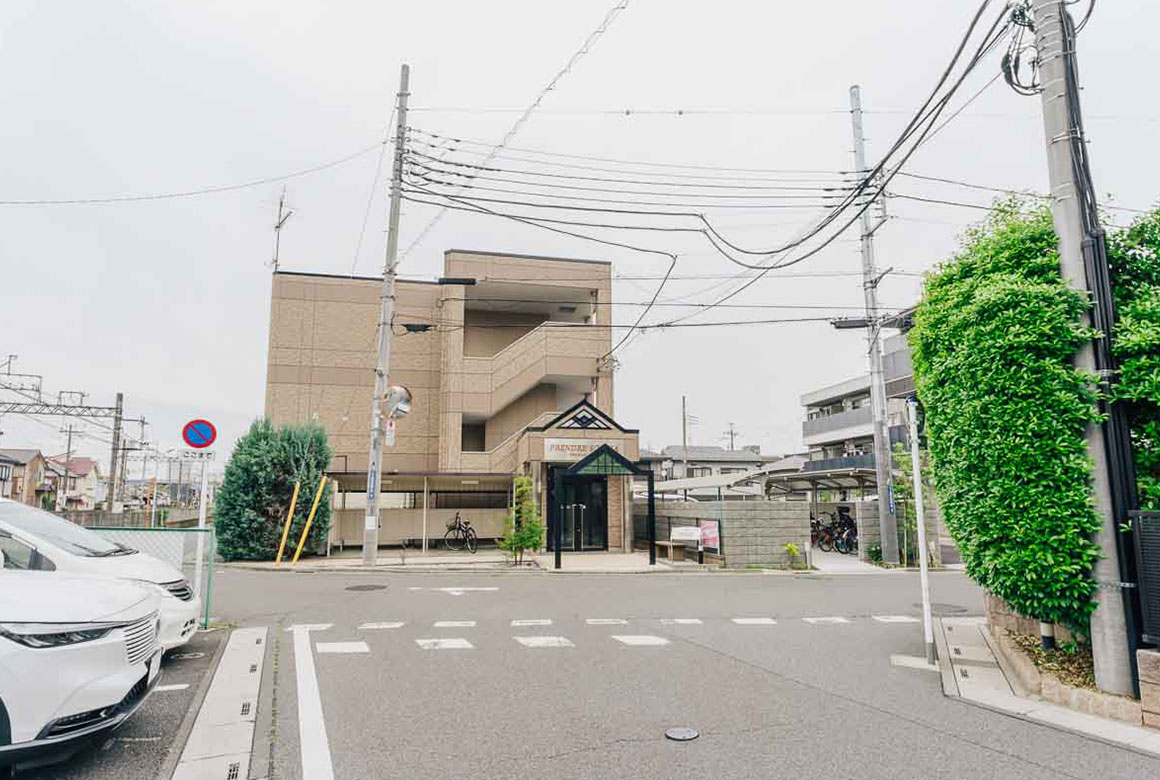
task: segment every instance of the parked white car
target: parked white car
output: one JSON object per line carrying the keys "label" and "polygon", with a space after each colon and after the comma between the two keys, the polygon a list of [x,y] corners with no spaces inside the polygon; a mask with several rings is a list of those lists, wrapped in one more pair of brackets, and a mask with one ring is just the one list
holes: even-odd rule
{"label": "parked white car", "polygon": [[161,601],[161,643],[166,651],[185,644],[195,631],[201,604],[189,583],[174,566],[144,553],[108,540],[96,533],[51,513],[9,499],[0,499],[0,549],[6,557],[5,568],[47,571],[139,581],[159,586],[168,594]]}
{"label": "parked white car", "polygon": [[160,596],[156,587],[105,578],[79,577],[46,572],[28,572],[0,570],[0,776],[6,776],[14,764],[36,765],[61,760],[101,735],[119,726],[141,705],[159,677],[162,650],[158,641]]}

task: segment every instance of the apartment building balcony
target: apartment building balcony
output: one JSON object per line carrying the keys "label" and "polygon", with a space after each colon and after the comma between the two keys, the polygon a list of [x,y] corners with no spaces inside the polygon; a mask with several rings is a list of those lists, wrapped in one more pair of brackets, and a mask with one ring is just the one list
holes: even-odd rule
{"label": "apartment building balcony", "polygon": [[465,356],[463,364],[463,414],[476,420],[490,418],[539,384],[553,384],[582,394],[592,390],[592,381],[598,374],[598,360],[607,349],[608,336],[606,331],[583,324],[549,321],[534,328],[492,356]]}
{"label": "apartment building balcony", "polygon": [[872,410],[868,405],[859,408],[814,418],[804,421],[802,431],[803,441],[806,446],[813,446],[831,442],[873,435],[873,423]]}
{"label": "apartment building balcony", "polygon": [[825,471],[860,468],[865,469],[874,469],[876,465],[875,455],[871,454],[809,460],[802,465],[802,471]]}

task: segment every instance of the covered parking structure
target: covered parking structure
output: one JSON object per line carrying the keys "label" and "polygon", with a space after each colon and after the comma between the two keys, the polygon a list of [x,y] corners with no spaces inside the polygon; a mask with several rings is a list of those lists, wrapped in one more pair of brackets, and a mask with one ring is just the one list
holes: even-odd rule
{"label": "covered parking structure", "polygon": [[[877,486],[875,470],[871,467],[862,466],[822,469],[810,469],[808,460],[799,471],[768,476],[765,482],[766,492],[771,495],[808,495],[811,517],[816,518],[823,512],[834,512],[838,503],[853,503],[859,543],[859,558],[866,560],[868,546],[881,540],[877,502],[865,500],[869,491],[876,495]],[[821,502],[818,495],[820,490],[828,490],[849,495],[856,491],[859,499],[843,502]]]}

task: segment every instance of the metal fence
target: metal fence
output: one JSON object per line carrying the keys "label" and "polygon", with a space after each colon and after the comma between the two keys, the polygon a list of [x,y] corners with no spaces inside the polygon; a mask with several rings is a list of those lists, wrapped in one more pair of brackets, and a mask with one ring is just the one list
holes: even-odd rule
{"label": "metal fence", "polygon": [[119,512],[113,512],[105,510],[71,510],[58,513],[70,521],[85,527],[148,528],[154,525],[165,527],[186,525],[191,521],[197,522],[198,508],[178,508],[162,507],[151,517],[150,510],[135,510]]}
{"label": "metal fence", "polygon": [[1142,634],[1144,641],[1150,643],[1160,643],[1160,511],[1134,511],[1129,513],[1132,523],[1136,546],[1138,584],[1143,621]]}
{"label": "metal fence", "polygon": [[98,526],[89,528],[110,541],[122,544],[171,564],[193,585],[194,593],[202,598],[202,627],[208,627],[213,593],[213,579],[216,548],[216,536],[212,526],[204,528],[141,528]]}

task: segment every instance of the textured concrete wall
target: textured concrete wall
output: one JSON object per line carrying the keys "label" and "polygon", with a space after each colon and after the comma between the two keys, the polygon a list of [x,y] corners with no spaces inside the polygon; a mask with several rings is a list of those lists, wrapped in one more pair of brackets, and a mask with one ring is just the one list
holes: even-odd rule
{"label": "textured concrete wall", "polygon": [[468,356],[491,357],[532,330],[547,319],[546,315],[531,313],[473,310],[465,310],[464,353]]}
{"label": "textured concrete wall", "polygon": [[[787,565],[791,562],[785,548],[786,543],[793,542],[805,554],[809,539],[809,504],[761,500],[687,503],[681,502],[656,502],[657,540],[668,540],[673,526],[697,526],[699,520],[720,520],[725,565],[731,569],[757,565]],[[647,518],[647,503],[634,501],[634,524],[639,538]]]}

